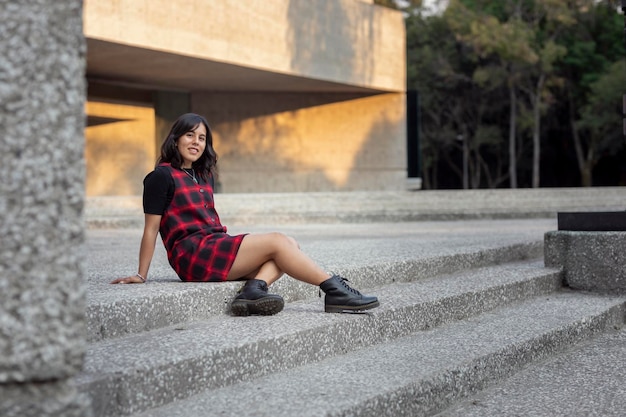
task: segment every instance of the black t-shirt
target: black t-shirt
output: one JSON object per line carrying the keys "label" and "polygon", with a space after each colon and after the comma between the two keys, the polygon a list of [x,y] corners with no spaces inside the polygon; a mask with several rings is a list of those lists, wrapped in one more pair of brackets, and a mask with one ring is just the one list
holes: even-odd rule
{"label": "black t-shirt", "polygon": [[[174,181],[167,167],[158,166],[154,171],[150,173],[144,178],[143,205],[145,214],[163,215],[173,198],[175,188]],[[199,184],[206,184],[206,182],[196,174]]]}

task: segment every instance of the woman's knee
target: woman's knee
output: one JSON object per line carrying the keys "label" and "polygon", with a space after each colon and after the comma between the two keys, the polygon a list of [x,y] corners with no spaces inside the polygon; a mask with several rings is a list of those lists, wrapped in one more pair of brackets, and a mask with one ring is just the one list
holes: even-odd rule
{"label": "woman's knee", "polygon": [[297,241],[292,237],[279,232],[272,232],[271,234],[270,232],[271,239],[273,242],[279,246],[287,246],[294,247],[299,249],[299,245]]}
{"label": "woman's knee", "polygon": [[290,236],[286,236],[290,244],[298,249],[300,249],[300,245],[299,244],[294,238]]}

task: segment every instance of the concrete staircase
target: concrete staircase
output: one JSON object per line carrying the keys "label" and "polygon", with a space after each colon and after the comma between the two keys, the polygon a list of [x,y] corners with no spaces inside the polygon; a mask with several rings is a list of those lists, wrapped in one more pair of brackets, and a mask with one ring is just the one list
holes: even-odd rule
{"label": "concrete staircase", "polygon": [[84,371],[76,380],[80,390],[91,397],[95,416],[222,416],[432,415],[463,404],[463,400],[489,387],[495,386],[524,368],[559,355],[602,334],[612,334],[624,324],[625,298],[578,293],[562,288],[560,270],[543,268],[540,242],[506,244],[478,251],[465,249],[449,254],[407,262],[363,265],[342,271],[358,288],[378,296],[382,306],[366,314],[326,314],[316,289],[285,278],[279,292],[289,300],[285,310],[276,316],[239,318],[223,314],[228,301],[240,283],[186,285],[169,281],[129,287],[113,304],[92,297],[88,305],[89,344]]}
{"label": "concrete staircase", "polygon": [[626,297],[576,292],[563,287],[562,270],[543,267],[543,234],[556,228],[556,212],[571,210],[624,210],[626,188],[582,189],[409,193],[311,193],[296,195],[217,196],[218,208],[231,233],[281,230],[297,238],[303,249],[327,270],[342,274],[364,293],[378,295],[382,306],[364,314],[325,314],[317,288],[284,277],[270,288],[288,301],[283,312],[272,317],[232,317],[227,314],[228,303],[241,284],[182,284],[174,275],[159,243],[147,285],[109,286],[110,279],[134,272],[141,231],[136,199],[92,199],[86,210],[88,261],[87,316],[88,345],[83,372],[75,380],[78,389],[91,399],[94,417],[117,416],[465,416],[581,416],[586,415],[623,416],[626,409],[626,329]]}

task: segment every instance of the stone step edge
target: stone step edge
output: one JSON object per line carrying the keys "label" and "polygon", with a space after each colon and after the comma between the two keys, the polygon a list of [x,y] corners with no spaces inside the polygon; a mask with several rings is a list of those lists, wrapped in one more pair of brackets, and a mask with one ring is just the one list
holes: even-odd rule
{"label": "stone step edge", "polygon": [[[254,393],[248,397],[261,409],[254,409],[254,415],[270,415],[278,417],[296,415],[366,415],[388,416],[407,415],[435,415],[450,406],[512,375],[527,365],[567,351],[600,334],[623,326],[626,303],[625,298],[611,300],[607,296],[601,306],[571,319],[569,315],[546,328],[540,326],[519,336],[507,315],[514,316],[517,309],[505,307],[496,314],[492,312],[428,332],[415,334],[403,339],[353,352],[318,363],[308,365],[215,390],[208,390],[184,400],[154,409],[134,417],[198,417],[206,415],[207,408],[217,416],[226,412],[243,416],[250,415],[252,403],[241,392]],[[523,305],[536,316],[528,325],[539,322],[546,311],[533,312],[541,298]],[[576,299],[567,298],[560,304],[578,307],[580,298],[600,296],[577,293]],[[487,341],[488,346],[474,347],[470,334]],[[494,327],[484,322],[500,320],[502,331],[493,331]],[[471,347],[465,350],[458,347],[466,341]],[[393,378],[387,378],[384,373],[393,369]],[[567,307],[559,312],[566,315],[573,308]],[[437,335],[427,343],[421,343],[433,335]],[[278,389],[282,395],[270,395]],[[398,378],[398,372],[402,372],[402,378]],[[505,334],[508,329],[512,329],[509,335]],[[260,404],[258,398],[265,398]],[[432,360],[431,355],[439,356]]]}
{"label": "stone step edge", "polygon": [[[193,289],[184,283],[170,283],[174,290],[171,294],[160,293],[156,296],[149,295],[107,302],[89,302],[86,309],[87,329],[87,341],[92,342],[156,329],[179,323],[201,320],[218,315],[227,314],[228,305],[241,283],[193,284]],[[529,259],[543,257],[543,241],[514,244],[486,250],[475,250],[457,254],[414,260],[400,260],[396,262],[370,265],[335,271],[349,280],[355,288],[365,290],[394,282],[408,282],[463,270]],[[318,288],[284,277],[272,285],[272,291],[278,293],[288,302],[319,297]],[[183,284],[187,287],[181,291]]]}
{"label": "stone step edge", "polygon": [[[596,316],[583,318],[567,326],[540,335],[520,345],[510,345],[499,351],[472,361],[459,369],[450,369],[444,370],[432,379],[432,384],[410,384],[399,392],[389,392],[369,403],[362,404],[359,409],[376,409],[383,415],[384,404],[392,398],[400,403],[410,404],[410,415],[431,414],[443,411],[454,403],[493,385],[503,379],[508,378],[528,364],[537,362],[565,351],[580,343],[597,335],[620,327],[624,325],[625,301],[620,301],[605,311]],[[431,396],[426,404],[415,403],[414,399],[422,394]],[[463,383],[468,380],[472,380],[467,386]],[[408,412],[405,407],[402,412]]]}
{"label": "stone step edge", "polygon": [[[231,226],[250,226],[282,224],[314,224],[318,223],[327,224],[347,223],[398,222],[445,221],[480,220],[534,219],[556,219],[558,210],[542,209],[513,211],[509,209],[502,210],[476,211],[465,211],[461,210],[453,211],[410,211],[354,213],[338,213],[334,212],[309,214],[303,213],[275,213],[252,215],[247,214],[237,215],[227,215],[221,216],[223,224]],[[85,226],[89,229],[98,229],[143,228],[144,224],[143,216],[131,216],[109,215],[111,216],[85,217]]]}
{"label": "stone step edge", "polygon": [[[276,339],[273,334],[255,338],[246,342],[201,353],[193,352],[190,357],[173,363],[169,360],[157,365],[153,360],[150,367],[139,365],[137,369],[109,369],[108,364],[115,360],[116,353],[132,350],[143,352],[143,347],[164,345],[168,351],[178,349],[170,345],[173,338],[178,338],[184,349],[194,349],[179,331],[187,329],[189,338],[203,337],[207,340],[212,339],[200,330],[200,325],[167,329],[168,342],[158,343],[165,330],[103,342],[103,353],[112,357],[102,363],[107,369],[91,369],[79,381],[83,391],[97,394],[94,398],[97,417],[129,414],[184,398],[200,387],[204,389],[224,386],[258,376],[312,362],[404,336],[416,331],[432,328],[452,321],[459,320],[517,301],[550,293],[561,287],[561,270],[540,268],[540,271],[531,273],[531,278],[486,287],[484,291],[463,291],[443,297],[433,294],[431,301],[419,301],[400,306],[390,303],[365,316],[320,314],[310,319],[316,322],[305,330],[299,328]],[[311,307],[319,302],[296,302],[282,313],[284,322],[292,319],[288,314],[298,315],[302,324],[302,311],[310,315]],[[393,284],[387,288],[400,300],[406,293],[406,289],[394,287],[401,284]],[[251,364],[243,369],[236,367],[242,360]],[[275,355],[283,349],[289,350],[283,355]],[[315,343],[301,343],[305,340],[315,340]],[[213,369],[210,375],[205,374],[206,369]],[[211,326],[220,326],[214,319]],[[221,329],[210,330],[217,335]],[[222,325],[233,326],[231,321]],[[413,286],[421,283],[404,283]],[[180,385],[172,381],[182,380]]]}

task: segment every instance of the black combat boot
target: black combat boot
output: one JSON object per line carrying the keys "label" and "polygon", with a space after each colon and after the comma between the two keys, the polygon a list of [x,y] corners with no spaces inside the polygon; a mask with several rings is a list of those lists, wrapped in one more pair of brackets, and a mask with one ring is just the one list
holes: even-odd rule
{"label": "black combat boot", "polygon": [[282,310],[284,306],[284,301],[281,296],[274,294],[268,294],[267,282],[261,280],[249,279],[244,285],[231,304],[231,313],[237,316],[260,315],[272,315],[276,314]]}
{"label": "black combat boot", "polygon": [[374,308],[379,306],[379,302],[376,296],[364,296],[358,291],[350,287],[347,283],[345,278],[334,274],[332,277],[325,281],[320,286],[321,290],[325,292],[325,312],[334,313],[340,313],[346,311],[360,311]]}

